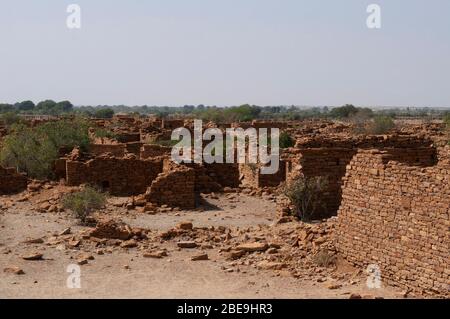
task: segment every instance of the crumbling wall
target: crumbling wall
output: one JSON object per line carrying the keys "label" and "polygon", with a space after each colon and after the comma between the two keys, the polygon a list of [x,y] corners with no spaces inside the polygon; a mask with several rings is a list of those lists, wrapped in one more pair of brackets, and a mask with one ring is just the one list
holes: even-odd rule
{"label": "crumbling wall", "polygon": [[286,128],[288,123],[284,121],[269,121],[257,120],[253,120],[251,124],[251,127],[253,127],[257,129],[265,128],[269,129],[274,128],[282,129]]}
{"label": "crumbling wall", "polygon": [[421,166],[423,167],[435,165],[438,159],[436,148],[432,146],[432,142],[427,139],[410,136],[370,136],[366,137],[361,137],[345,139],[307,139],[298,144],[296,148],[292,150],[289,159],[287,179],[291,180],[298,176],[303,176],[307,178],[319,176],[326,177],[328,184],[321,196],[321,203],[323,204],[317,212],[318,217],[328,217],[336,215],[338,209],[341,202],[342,192],[342,179],[346,172],[346,168],[355,154],[361,149],[369,148],[375,145],[379,148],[388,151],[386,158],[398,160],[409,165]]}
{"label": "crumbling wall", "polygon": [[155,157],[160,156],[170,155],[171,153],[172,148],[155,144],[143,144],[140,150],[140,158],[143,159]]}
{"label": "crumbling wall", "polygon": [[182,119],[163,119],[162,122],[161,127],[162,129],[173,130],[182,127],[184,127],[184,120]]}
{"label": "crumbling wall", "polygon": [[450,198],[450,164],[443,162],[431,167],[415,166],[394,159],[400,155],[387,151],[368,150],[358,152],[348,166],[344,181],[341,205],[339,209],[336,239],[338,249],[345,258],[356,265],[364,267],[374,263],[380,269],[383,282],[409,288],[422,293],[431,293],[449,296],[450,270],[450,234],[449,230]]}
{"label": "crumbling wall", "polygon": [[125,153],[126,148],[125,144],[91,144],[89,148],[89,153],[90,153],[95,156],[101,155],[107,153],[109,153],[116,157],[123,157]]}
{"label": "crumbling wall", "polygon": [[321,194],[321,205],[317,211],[317,217],[328,217],[336,215],[338,209],[341,201],[341,195],[342,177],[345,175],[346,167],[356,152],[356,150],[345,148],[315,148],[313,149],[303,149],[298,156],[294,158],[290,164],[289,179],[291,180],[298,176],[302,176],[308,178],[319,176],[325,177],[327,181],[326,189]]}
{"label": "crumbling wall", "polygon": [[228,187],[235,188],[239,187],[240,182],[239,179],[239,165],[232,163],[212,163],[210,164],[206,164],[204,165],[206,169],[206,174],[223,187]]}
{"label": "crumbling wall", "polygon": [[279,164],[279,168],[277,172],[273,174],[261,174],[261,165],[251,164],[241,164],[239,167],[240,177],[241,183],[245,186],[253,188],[276,187],[286,181],[286,161],[280,160]]}
{"label": "crumbling wall", "polygon": [[126,152],[136,155],[139,159],[140,156],[141,148],[143,144],[142,142],[131,142],[125,144],[126,150]]}
{"label": "crumbling wall", "polygon": [[190,209],[195,208],[195,174],[194,169],[179,165],[178,166],[172,165],[169,170],[158,175],[146,192],[145,197],[147,201],[157,205],[162,205],[164,204],[173,207],[177,207],[185,209]]}
{"label": "crumbling wall", "polygon": [[8,194],[17,193],[22,191],[26,189],[27,185],[27,177],[23,175],[18,173],[14,168],[4,168],[0,165],[0,194]]}
{"label": "crumbling wall", "polygon": [[121,143],[141,142],[141,137],[140,132],[119,132],[121,133],[117,133],[117,140]]}
{"label": "crumbling wall", "polygon": [[103,156],[97,157],[86,162],[68,160],[66,163],[66,181],[68,186],[75,186],[86,183],[97,185],[113,195],[123,196],[143,194],[162,170],[162,159],[146,160],[141,160],[131,155],[132,156],[121,158]]}
{"label": "crumbling wall", "polygon": [[65,158],[63,157],[56,160],[53,167],[53,172],[56,179],[65,179],[66,177],[66,164],[67,158]]}
{"label": "crumbling wall", "polygon": [[259,171],[258,169],[258,187],[276,187],[280,185],[282,183],[286,181],[286,162],[282,160],[280,160],[279,164],[279,168],[276,173],[272,174],[262,174],[260,169]]}

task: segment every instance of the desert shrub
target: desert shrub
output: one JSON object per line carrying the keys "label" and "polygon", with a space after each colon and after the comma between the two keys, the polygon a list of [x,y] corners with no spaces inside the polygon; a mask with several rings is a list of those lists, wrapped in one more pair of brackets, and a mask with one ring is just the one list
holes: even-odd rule
{"label": "desert shrub", "polygon": [[336,264],[336,256],[328,251],[327,249],[324,249],[315,254],[312,259],[314,263],[320,267],[323,267],[327,268],[331,266]]}
{"label": "desert shrub", "polygon": [[105,206],[106,200],[106,195],[100,192],[93,187],[87,186],[82,190],[78,192],[70,194],[64,196],[62,200],[63,207],[73,212],[78,220],[79,219],[82,224],[85,224],[88,216],[94,211],[101,208]]}
{"label": "desert shrub", "polygon": [[326,178],[322,176],[316,176],[307,178],[302,176],[297,178],[287,185],[284,190],[284,194],[295,208],[295,215],[299,217],[303,221],[311,221],[316,217],[319,209],[324,207],[324,204],[321,200],[321,196],[328,184],[328,182]]}
{"label": "desert shrub", "polygon": [[288,148],[295,146],[295,141],[288,133],[284,132],[282,132],[279,137],[279,145],[281,149]]}
{"label": "desert shrub", "polygon": [[55,161],[59,155],[59,149],[63,147],[68,148],[78,146],[82,150],[86,150],[90,143],[88,131],[89,124],[83,120],[76,119],[74,120],[62,120],[55,122],[50,122],[31,128],[18,124],[12,125],[10,134],[5,137],[3,141],[3,146],[0,152],[0,163],[9,167],[16,167],[19,171],[27,173],[32,178],[44,179],[53,177],[53,166]]}
{"label": "desert shrub", "polygon": [[395,127],[395,124],[392,118],[388,116],[376,116],[370,124],[369,124],[367,133],[376,135],[385,134],[387,133]]}
{"label": "desert shrub", "polygon": [[352,125],[352,132],[355,134],[367,134],[367,128],[373,115],[374,114],[362,110],[358,112],[349,117],[349,121]]}
{"label": "desert shrub", "polygon": [[22,120],[20,117],[20,116],[13,112],[8,112],[1,115],[0,116],[0,122],[2,122],[8,127],[22,122]]}
{"label": "desert shrub", "polygon": [[96,128],[94,131],[94,135],[99,138],[106,138],[115,139],[119,136],[117,134],[109,130],[101,128]]}
{"label": "desert shrub", "polygon": [[99,109],[95,111],[94,115],[96,118],[111,119],[114,115],[114,110],[113,110],[109,108],[104,108],[106,109]]}
{"label": "desert shrub", "polygon": [[444,118],[444,123],[446,124],[446,128],[449,129],[450,129],[450,113],[448,113]]}

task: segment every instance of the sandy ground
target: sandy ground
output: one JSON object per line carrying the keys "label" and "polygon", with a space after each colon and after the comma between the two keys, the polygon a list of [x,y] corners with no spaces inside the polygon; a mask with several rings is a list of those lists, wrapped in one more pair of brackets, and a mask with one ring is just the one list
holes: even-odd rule
{"label": "sandy ground", "polygon": [[[400,296],[400,291],[389,287],[373,290],[367,288],[363,279],[355,284],[343,283],[343,288],[331,290],[323,283],[304,278],[297,279],[287,274],[253,268],[249,266],[241,266],[231,273],[226,260],[216,258],[218,252],[212,248],[208,253],[210,260],[193,262],[189,258],[199,250],[180,250],[172,243],[159,244],[170,252],[169,257],[161,259],[144,258],[140,252],[133,249],[114,251],[110,254],[95,255],[95,260],[81,267],[81,289],[67,288],[68,273],[66,268],[71,264],[75,264],[74,257],[76,250],[55,249],[44,244],[23,244],[26,239],[47,236],[61,231],[68,227],[77,230],[82,229],[67,212],[55,213],[40,213],[35,210],[32,202],[16,202],[14,206],[0,211],[0,298],[349,298],[350,294],[356,293],[368,298],[380,297],[387,298],[395,298]],[[197,226],[231,226],[246,227],[258,224],[272,224],[275,219],[275,203],[269,199],[255,198],[243,195],[236,199],[230,199],[221,194],[217,199],[208,199],[208,209],[204,211],[185,211],[161,213],[152,216],[108,205],[107,214],[119,217],[131,226],[159,230],[167,230],[182,221],[191,221]],[[43,261],[27,261],[20,258],[24,253],[37,250],[45,255]],[[12,266],[20,267],[26,273],[22,275],[4,273],[2,269]],[[11,199],[6,196],[0,198],[0,202]],[[123,200],[114,197],[111,202]]]}

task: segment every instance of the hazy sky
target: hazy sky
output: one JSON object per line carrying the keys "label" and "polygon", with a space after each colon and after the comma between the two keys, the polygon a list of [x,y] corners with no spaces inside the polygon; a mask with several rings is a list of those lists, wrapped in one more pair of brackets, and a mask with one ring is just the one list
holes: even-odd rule
{"label": "hazy sky", "polygon": [[[341,105],[347,103],[366,105],[450,106],[450,0],[442,0],[230,0],[0,0],[0,102],[13,102],[30,99],[36,102],[43,99],[70,100],[77,105],[117,104],[138,105],[178,105],[191,104],[234,105],[246,103],[262,105]],[[69,30],[66,25],[66,7],[72,3],[80,4],[82,11],[82,26],[80,30]],[[382,29],[369,30],[366,25],[366,7],[372,3],[380,4],[382,11]]]}

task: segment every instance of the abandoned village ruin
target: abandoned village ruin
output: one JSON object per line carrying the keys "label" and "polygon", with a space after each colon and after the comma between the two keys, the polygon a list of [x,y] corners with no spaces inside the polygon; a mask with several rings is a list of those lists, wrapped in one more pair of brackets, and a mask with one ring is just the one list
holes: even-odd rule
{"label": "abandoned village ruin", "polygon": [[[252,164],[175,164],[170,159],[171,148],[157,142],[170,140],[172,130],[181,127],[193,130],[192,120],[151,118],[142,118],[117,114],[112,120],[97,119],[91,123],[114,133],[116,138],[100,138],[92,136],[89,152],[82,152],[78,148],[61,150],[61,155],[54,165],[55,178],[66,186],[94,185],[113,196],[131,198],[131,205],[145,214],[162,206],[182,209],[195,209],[199,204],[201,194],[226,192],[230,193],[244,187],[251,189],[256,193],[276,189],[298,176],[324,176],[328,182],[321,198],[324,205],[320,208],[319,217],[325,219],[337,216],[335,228],[332,235],[338,254],[352,264],[364,270],[371,264],[378,264],[385,283],[429,295],[450,296],[450,149],[444,137],[437,128],[440,124],[406,125],[389,135],[356,135],[351,133],[351,125],[322,120],[273,122],[269,121],[255,121],[247,123],[204,123],[205,127],[216,127],[223,130],[229,127],[279,128],[294,138],[295,146],[281,150],[280,170],[274,175],[264,175]],[[19,193],[35,182],[13,169],[0,167],[0,195]],[[277,205],[280,218],[289,208],[289,203]],[[0,139],[7,134],[6,128],[0,127]]]}

